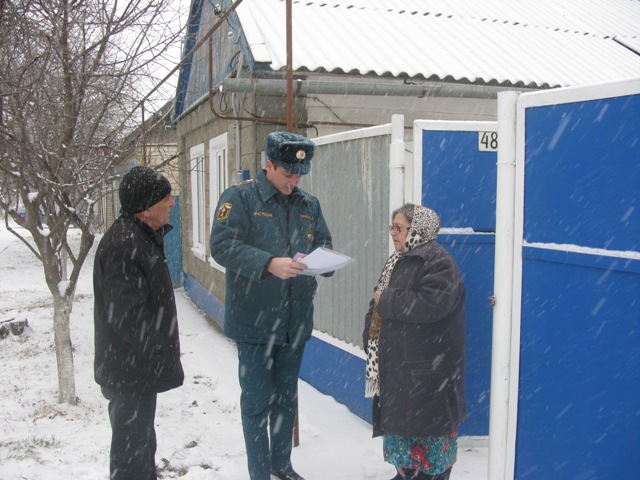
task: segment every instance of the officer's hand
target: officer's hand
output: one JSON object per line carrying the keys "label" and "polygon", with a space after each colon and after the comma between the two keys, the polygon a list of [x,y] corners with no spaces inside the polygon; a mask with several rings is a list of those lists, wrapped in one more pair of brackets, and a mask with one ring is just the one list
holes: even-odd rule
{"label": "officer's hand", "polygon": [[268,271],[275,276],[283,280],[295,277],[308,267],[303,264],[286,257],[275,257],[269,262]]}

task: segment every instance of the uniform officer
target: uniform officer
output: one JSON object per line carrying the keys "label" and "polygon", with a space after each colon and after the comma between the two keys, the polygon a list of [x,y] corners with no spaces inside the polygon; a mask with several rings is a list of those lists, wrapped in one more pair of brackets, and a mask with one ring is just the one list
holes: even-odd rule
{"label": "uniform officer", "polygon": [[279,480],[304,480],[294,470],[291,463],[292,434],[297,406],[297,384],[304,348],[313,328],[313,299],[317,289],[315,277],[301,274],[307,266],[292,259],[298,253],[307,254],[319,247],[332,248],[331,236],[324,219],[318,199],[296,187],[300,178],[309,172],[316,145],[301,135],[284,132],[275,132],[268,135],[266,146],[266,167],[254,179],[229,188],[221,195],[216,211],[210,239],[211,254],[218,263],[226,268],[226,291],[224,325],[224,334],[236,342],[239,360],[239,381],[241,389],[241,415],[251,480],[269,480],[271,475]]}

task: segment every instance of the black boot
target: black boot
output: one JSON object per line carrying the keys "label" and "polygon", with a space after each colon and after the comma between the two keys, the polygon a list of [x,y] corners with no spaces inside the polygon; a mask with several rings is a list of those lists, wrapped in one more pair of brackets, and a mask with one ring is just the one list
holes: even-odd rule
{"label": "black boot", "polygon": [[447,471],[440,475],[432,476],[418,470],[413,470],[405,468],[401,469],[397,467],[398,473],[392,480],[448,480],[449,476],[450,470]]}
{"label": "black boot", "polygon": [[406,479],[409,480],[449,480],[451,471],[451,468],[441,474],[435,475],[430,475],[420,471],[405,470]]}
{"label": "black boot", "polygon": [[449,480],[451,472],[451,468],[450,468],[441,474],[433,476],[426,475],[424,478],[426,480]]}
{"label": "black boot", "polygon": [[305,479],[292,469],[283,472],[279,472],[271,471],[271,477],[280,480],[303,480]]}
{"label": "black boot", "polygon": [[415,474],[418,473],[414,471],[409,469],[397,467],[396,465],[396,470],[398,471],[397,475],[390,480],[412,480],[416,479]]}

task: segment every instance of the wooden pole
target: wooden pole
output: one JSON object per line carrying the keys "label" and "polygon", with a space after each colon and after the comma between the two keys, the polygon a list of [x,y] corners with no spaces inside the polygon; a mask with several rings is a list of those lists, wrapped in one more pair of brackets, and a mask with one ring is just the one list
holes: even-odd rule
{"label": "wooden pole", "polygon": [[[294,132],[293,80],[292,59],[293,59],[292,34],[292,0],[286,0],[286,83],[286,98],[287,120],[287,130],[292,133]],[[299,430],[299,407],[297,408],[293,432],[293,446],[297,447],[300,441]]]}
{"label": "wooden pole", "polygon": [[286,72],[286,96],[287,118],[287,130],[293,133],[294,129],[294,117],[293,113],[294,109],[293,100],[293,82],[292,59],[293,55],[292,50],[292,0],[286,0],[286,57],[287,61]]}

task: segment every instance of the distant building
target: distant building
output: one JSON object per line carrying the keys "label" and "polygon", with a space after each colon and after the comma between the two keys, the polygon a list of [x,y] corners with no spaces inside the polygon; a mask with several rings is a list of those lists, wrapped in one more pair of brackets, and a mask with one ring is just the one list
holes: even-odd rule
{"label": "distant building", "polygon": [[172,99],[149,118],[141,125],[129,134],[122,149],[129,152],[113,170],[110,181],[102,192],[98,209],[100,221],[97,229],[105,231],[120,214],[120,205],[118,195],[118,190],[121,173],[136,165],[145,164],[159,169],[171,182],[173,187],[172,195],[180,195],[180,187],[176,135],[176,128],[171,122],[171,115],[174,103]]}

